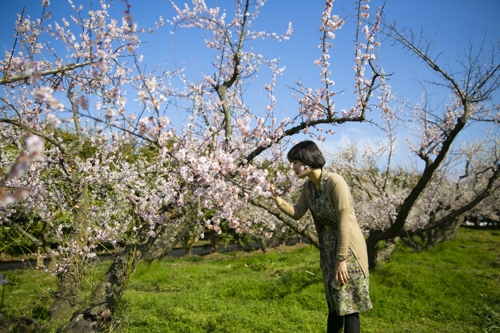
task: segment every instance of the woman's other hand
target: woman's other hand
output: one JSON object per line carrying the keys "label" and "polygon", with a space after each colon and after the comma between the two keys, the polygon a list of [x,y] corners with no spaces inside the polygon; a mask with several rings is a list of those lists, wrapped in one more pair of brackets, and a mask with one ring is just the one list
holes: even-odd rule
{"label": "woman's other hand", "polygon": [[337,260],[334,273],[335,283],[340,286],[348,282],[349,277],[347,269],[347,266],[345,261],[341,261]]}

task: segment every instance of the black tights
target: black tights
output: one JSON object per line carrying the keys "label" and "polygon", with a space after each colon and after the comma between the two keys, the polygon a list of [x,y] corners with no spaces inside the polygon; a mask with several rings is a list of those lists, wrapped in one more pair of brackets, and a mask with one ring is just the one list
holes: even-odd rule
{"label": "black tights", "polygon": [[338,316],[335,311],[329,313],[328,318],[327,329],[327,333],[342,333],[343,326],[345,326],[344,333],[360,333],[360,326],[359,315],[358,313],[354,313],[343,316]]}

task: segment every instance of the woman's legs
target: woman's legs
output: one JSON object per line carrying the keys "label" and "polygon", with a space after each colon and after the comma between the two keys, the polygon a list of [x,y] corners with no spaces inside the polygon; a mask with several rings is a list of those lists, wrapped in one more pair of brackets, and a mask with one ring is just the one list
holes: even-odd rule
{"label": "woman's legs", "polygon": [[329,312],[327,326],[327,333],[342,333],[342,329],[345,321],[345,326],[344,333],[360,333],[360,327],[359,314],[355,313],[343,316],[338,316],[334,310],[333,312]]}
{"label": "woman's legs", "polygon": [[353,314],[346,315],[344,316],[345,322],[345,324],[344,333],[360,333],[360,327],[359,314],[357,313],[351,313]]}
{"label": "woman's legs", "polygon": [[344,322],[344,317],[342,316],[338,316],[336,312],[332,311],[333,312],[329,312],[327,326],[327,333],[342,333],[342,330]]}

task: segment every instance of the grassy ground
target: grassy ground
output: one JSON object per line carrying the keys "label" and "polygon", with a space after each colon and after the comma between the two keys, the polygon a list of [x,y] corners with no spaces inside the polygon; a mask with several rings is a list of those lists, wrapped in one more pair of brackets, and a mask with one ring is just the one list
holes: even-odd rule
{"label": "grassy ground", "polygon": [[[308,244],[274,250],[267,254],[228,253],[199,257],[173,258],[142,265],[134,272],[109,331],[126,333],[139,332],[222,332],[276,333],[281,332],[326,332],[327,309],[319,264],[319,252]],[[461,229],[457,238],[439,245],[432,251],[416,253],[403,246],[398,247],[391,259],[371,275],[371,293],[374,309],[361,314],[362,332],[500,332],[500,231]],[[9,283],[6,287],[3,309],[7,316],[30,315],[44,321],[48,297],[48,289],[53,286],[53,279],[33,271],[8,272]],[[95,279],[89,278],[89,286]]]}

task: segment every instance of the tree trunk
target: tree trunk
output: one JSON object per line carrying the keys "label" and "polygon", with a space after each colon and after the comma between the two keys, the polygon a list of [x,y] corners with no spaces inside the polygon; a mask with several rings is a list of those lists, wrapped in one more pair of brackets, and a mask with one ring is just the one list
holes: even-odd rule
{"label": "tree trunk", "polygon": [[377,268],[378,264],[379,245],[379,241],[369,237],[366,241],[368,256],[368,260],[369,268],[370,270],[374,270]]}
{"label": "tree trunk", "polygon": [[263,253],[267,253],[268,251],[268,245],[266,239],[263,237],[258,237],[258,239],[257,239]]}
{"label": "tree trunk", "polygon": [[185,237],[186,233],[190,231],[190,224],[170,230],[170,232],[158,235],[156,239],[149,249],[143,255],[143,260],[149,263],[155,260],[163,258],[168,255],[181,239]]}
{"label": "tree trunk", "polygon": [[[58,321],[65,320],[70,317],[73,312],[75,307],[80,302],[79,291],[82,278],[81,273],[83,270],[81,266],[86,264],[77,259],[67,258],[72,261],[65,264],[64,270],[57,275],[58,280],[57,289],[53,296],[53,302],[49,310],[51,321]],[[79,247],[82,249],[87,238],[87,224],[86,220],[89,207],[89,199],[85,188],[78,190],[75,207],[73,211],[73,221],[74,225],[78,226],[78,233],[74,238]]]}
{"label": "tree trunk", "polygon": [[100,328],[110,319],[115,310],[117,302],[121,297],[131,274],[137,266],[143,254],[143,250],[140,246],[128,245],[115,257],[114,261],[104,276],[93,291],[90,303],[75,313],[64,331],[73,333],[96,332]]}
{"label": "tree trunk", "polygon": [[378,256],[377,260],[378,262],[387,261],[389,260],[391,255],[400,239],[401,238],[397,237],[392,239],[387,240],[387,241],[383,249],[382,249],[378,252]]}
{"label": "tree trunk", "polygon": [[49,309],[50,318],[52,322],[58,322],[67,320],[72,314],[80,299],[79,295],[80,283],[79,278],[75,276],[71,270],[67,269],[57,275],[57,291],[53,295],[53,302]]}
{"label": "tree trunk", "polygon": [[240,237],[240,234],[235,234],[235,241],[237,246],[237,250],[239,251],[243,251],[245,246],[243,242],[242,237]]}
{"label": "tree trunk", "polygon": [[[407,246],[411,248],[415,251],[421,251],[423,248],[420,244],[416,242],[415,237],[415,235],[411,234],[409,234],[409,235],[405,237],[401,237],[401,239]],[[427,236],[426,234],[421,234],[417,235],[423,240],[421,241],[426,242]]]}
{"label": "tree trunk", "polygon": [[211,238],[211,247],[212,253],[214,253],[218,252],[219,248],[219,238],[216,232],[214,231],[213,231],[210,240]]}
{"label": "tree trunk", "polygon": [[445,241],[451,239],[456,236],[458,229],[463,222],[465,216],[461,216],[461,217],[457,219],[452,223],[442,225],[438,228],[431,230],[428,234],[428,240],[425,246],[425,249],[430,250],[434,248],[437,244]]}
{"label": "tree trunk", "polygon": [[126,287],[130,277],[142,259],[146,258],[150,261],[163,257],[166,253],[170,252],[179,239],[188,228],[179,226],[172,226],[168,231],[168,235],[162,235],[161,238],[162,251],[158,251],[150,252],[157,240],[147,235],[148,229],[142,228],[142,232],[138,236],[137,243],[127,245],[116,255],[112,264],[108,269],[104,276],[92,292],[89,303],[84,306],[73,314],[68,324],[64,327],[63,332],[76,333],[85,333],[96,332],[106,324],[110,320],[116,309],[117,303],[121,297]]}

